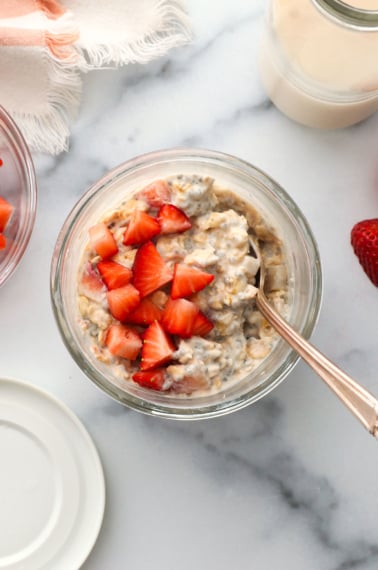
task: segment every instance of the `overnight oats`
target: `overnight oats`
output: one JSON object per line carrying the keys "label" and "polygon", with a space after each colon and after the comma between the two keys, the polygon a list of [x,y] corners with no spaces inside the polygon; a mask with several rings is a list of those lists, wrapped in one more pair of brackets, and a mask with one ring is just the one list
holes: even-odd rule
{"label": "overnight oats", "polygon": [[288,280],[285,252],[277,232],[252,205],[210,176],[179,174],[153,181],[110,210],[104,209],[97,222],[89,228],[87,245],[81,259],[77,283],[77,291],[80,329],[87,345],[98,361],[107,366],[118,386],[137,385],[159,392],[186,397],[196,394],[216,393],[233,384],[261,365],[274,348],[278,336],[258,311],[255,302],[259,265],[251,245],[251,239],[258,240],[266,269],[266,295],[284,317],[288,311]]}

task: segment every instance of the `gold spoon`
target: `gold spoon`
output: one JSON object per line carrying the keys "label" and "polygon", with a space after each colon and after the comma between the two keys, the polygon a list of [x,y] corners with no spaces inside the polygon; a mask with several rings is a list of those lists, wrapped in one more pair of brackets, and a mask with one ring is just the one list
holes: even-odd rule
{"label": "gold spoon", "polygon": [[323,380],[345,405],[374,437],[378,438],[378,401],[375,397],[332,362],[310,343],[306,340],[291,327],[270,304],[264,293],[265,269],[260,250],[255,240],[251,238],[251,245],[260,264],[258,291],[256,298],[257,307],[265,318],[279,334]]}

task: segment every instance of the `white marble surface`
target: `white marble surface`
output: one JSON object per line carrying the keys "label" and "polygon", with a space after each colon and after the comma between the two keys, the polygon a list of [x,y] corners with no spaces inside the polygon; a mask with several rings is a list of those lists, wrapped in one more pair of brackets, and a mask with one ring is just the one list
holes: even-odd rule
{"label": "white marble surface", "polygon": [[139,153],[183,144],[220,150],[242,157],[270,173],[288,190],[310,221],[320,249],[324,275],[324,295],[320,319],[312,340],[316,345],[378,395],[377,307],[378,291],[363,274],[349,245],[349,231],[357,220],[378,215],[378,189],[375,180],[378,151],[378,115],[356,127],[336,132],[313,131],[291,122],[270,105],[259,82],[256,65],[258,33],[265,1],[257,0],[188,1],[196,37],[192,44],[153,64],[91,74],[86,80],[84,105],[73,131],[70,151],[56,158],[35,156],[39,188],[38,214],[30,245],[16,274],[0,291],[1,375],[23,379],[49,391],[67,403],[87,426],[101,454],[107,482],[107,505],[102,531],[84,570],[208,569],[212,570],[289,568],[293,570],[376,570],[378,566],[377,496],[378,446],[303,362],[270,396],[244,410],[220,419],[191,423],[154,419],[126,409],[109,399],[81,373],[62,344],[50,307],[49,290],[50,261],[57,234],[68,212],[87,187],[108,169]]}

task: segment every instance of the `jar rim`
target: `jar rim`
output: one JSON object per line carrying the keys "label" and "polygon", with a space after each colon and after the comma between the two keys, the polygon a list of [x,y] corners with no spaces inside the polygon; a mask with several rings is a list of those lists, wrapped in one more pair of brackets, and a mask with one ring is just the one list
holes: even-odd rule
{"label": "jar rim", "polygon": [[343,0],[312,0],[316,7],[337,21],[355,28],[373,31],[378,31],[378,10],[373,10],[355,7]]}

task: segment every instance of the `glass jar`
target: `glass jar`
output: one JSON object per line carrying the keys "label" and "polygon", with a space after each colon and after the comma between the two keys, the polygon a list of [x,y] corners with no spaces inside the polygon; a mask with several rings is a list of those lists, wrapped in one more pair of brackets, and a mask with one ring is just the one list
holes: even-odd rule
{"label": "glass jar", "polygon": [[4,232],[7,242],[6,248],[0,250],[0,286],[4,285],[17,268],[23,256],[28,244],[33,230],[36,212],[37,194],[36,180],[32,158],[24,138],[12,118],[4,109],[0,106],[0,196],[13,206],[14,210]]}
{"label": "glass jar", "polygon": [[115,208],[153,180],[179,174],[209,176],[215,179],[222,187],[231,189],[235,195],[253,206],[282,238],[289,277],[289,321],[298,332],[307,338],[311,335],[319,312],[322,286],[320,261],[315,240],[305,218],[289,195],[273,180],[255,167],[235,157],[213,151],[182,148],[160,151],[131,159],[108,173],[85,193],[68,216],[59,234],[53,256],[51,270],[51,296],[54,313],[64,342],[77,364],[88,377],[107,394],[121,403],[137,410],[157,416],[179,419],[196,419],[213,417],[237,410],[265,396],[285,378],[298,360],[298,356],[283,339],[278,339],[272,351],[252,372],[244,373],[240,369],[240,379],[236,382],[226,381],[222,389],[202,395],[194,393],[187,397],[155,391],[117,378],[111,368],[97,359],[85,338],[79,322],[77,295],[77,277],[84,249],[88,239],[88,229],[107,212]]}
{"label": "glass jar", "polygon": [[270,0],[259,56],[259,65],[262,82],[272,102],[289,117],[308,126],[320,128],[341,128],[360,122],[378,109],[378,0],[274,0]]}

